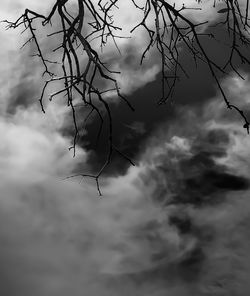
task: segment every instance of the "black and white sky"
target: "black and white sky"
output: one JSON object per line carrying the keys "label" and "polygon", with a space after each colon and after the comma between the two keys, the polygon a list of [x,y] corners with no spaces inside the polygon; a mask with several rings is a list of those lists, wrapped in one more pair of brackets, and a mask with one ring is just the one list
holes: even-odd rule
{"label": "black and white sky", "polygon": [[[91,179],[65,179],[72,174],[98,171],[106,158],[106,138],[104,134],[96,146],[96,135],[99,123],[97,118],[93,117],[82,134],[76,149],[76,158],[68,148],[72,145],[72,122],[70,113],[59,97],[51,102],[46,102],[46,114],[42,114],[38,99],[42,88],[41,69],[39,62],[29,56],[33,48],[19,49],[23,41],[19,31],[6,31],[1,25],[0,125],[0,295],[9,296],[69,296],[124,295],[147,296],[218,295],[247,296],[250,290],[250,238],[249,234],[250,222],[250,139],[238,114],[228,110],[206,66],[201,64],[196,68],[184,49],[181,54],[181,61],[189,71],[190,77],[181,79],[177,84],[174,98],[170,103],[160,106],[156,103],[160,95],[160,67],[156,52],[152,51],[143,65],[139,65],[140,54],[145,42],[145,33],[139,30],[132,39],[121,39],[119,45],[122,53],[121,57],[112,47],[107,47],[105,54],[108,63],[123,72],[118,78],[122,90],[135,108],[135,112],[113,98],[112,108],[115,144],[137,164],[133,166],[118,155],[113,157],[111,165],[106,169],[100,181],[103,197],[99,197],[95,182]],[[240,63],[238,67],[245,79],[233,74],[219,77],[229,99],[243,110],[250,119],[250,69]],[[0,18],[13,20],[27,7],[46,13],[53,1],[17,0],[1,0]],[[131,6],[130,0],[122,0],[117,17],[126,34],[138,20],[138,14]],[[227,53],[225,31],[216,28],[217,41],[210,40],[206,46],[210,55],[217,61],[223,61]],[[189,11],[189,16],[197,20],[206,18],[213,25],[221,16],[213,6],[213,1],[204,1],[200,13]],[[196,1],[189,0],[189,5],[197,5]],[[178,6],[184,1],[175,1]]]}

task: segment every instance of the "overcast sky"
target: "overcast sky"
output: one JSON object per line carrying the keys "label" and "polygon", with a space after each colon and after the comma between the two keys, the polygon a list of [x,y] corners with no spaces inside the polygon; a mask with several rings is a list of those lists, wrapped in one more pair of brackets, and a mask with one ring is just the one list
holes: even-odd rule
{"label": "overcast sky", "polygon": [[[190,78],[178,81],[173,103],[158,107],[157,102],[160,95],[160,78],[156,52],[151,52],[147,63],[140,68],[138,58],[145,35],[141,30],[135,36],[132,42],[122,39],[121,44],[122,57],[118,55],[111,46],[105,53],[111,64],[123,70],[120,82],[123,91],[136,110],[132,112],[123,104],[113,103],[114,141],[119,148],[133,159],[137,165],[133,166],[116,155],[100,181],[103,197],[99,197],[95,182],[91,179],[64,179],[75,172],[98,171],[105,159],[105,134],[100,140],[99,145],[95,147],[98,122],[93,117],[78,144],[76,158],[68,148],[72,145],[71,122],[68,109],[58,100],[46,104],[46,114],[42,114],[38,101],[42,85],[40,64],[29,56],[30,48],[19,51],[23,41],[18,32],[4,30],[3,24],[0,29],[1,42],[0,111],[0,268],[1,279],[0,294],[6,296],[56,296],[135,295],[142,296],[223,295],[246,296],[249,290],[250,258],[249,252],[250,242],[249,230],[250,224],[249,178],[250,170],[250,140],[238,115],[227,109],[209,72],[203,64],[195,68],[186,52],[182,50],[181,61],[189,70]],[[247,67],[238,65],[245,81],[234,74],[219,78],[229,98],[250,116],[250,72]],[[0,18],[14,20],[27,6],[44,13],[53,1],[17,0],[13,1],[3,0],[1,4]],[[128,1],[121,1],[121,10],[116,17],[127,32],[138,19],[139,15],[133,11]],[[191,17],[197,20],[207,17],[211,22],[219,17],[212,6],[213,1],[203,1],[203,10]],[[207,44],[207,49],[216,60],[225,58],[225,46],[212,41]],[[219,41],[224,39],[225,33],[222,29],[217,31]],[[197,5],[197,1],[190,1],[190,5]],[[180,6],[183,1],[174,1]]]}

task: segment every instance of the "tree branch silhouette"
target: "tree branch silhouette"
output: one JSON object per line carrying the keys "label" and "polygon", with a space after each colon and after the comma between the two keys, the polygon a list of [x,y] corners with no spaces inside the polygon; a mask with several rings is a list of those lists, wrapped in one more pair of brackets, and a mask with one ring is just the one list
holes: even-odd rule
{"label": "tree branch silhouette", "polygon": [[[99,55],[107,43],[112,41],[116,48],[120,52],[117,42],[118,38],[128,38],[121,35],[122,28],[115,24],[114,16],[119,7],[119,0],[101,0],[97,1],[85,0],[77,0],[75,4],[70,0],[56,0],[47,16],[28,9],[14,22],[6,20],[7,30],[22,27],[31,33],[24,45],[25,46],[33,42],[37,51],[36,56],[40,59],[44,69],[43,76],[47,76],[39,99],[42,110],[45,114],[44,99],[47,87],[54,82],[63,82],[62,88],[51,94],[49,98],[50,100],[59,95],[66,95],[67,103],[71,109],[74,127],[73,143],[71,148],[75,153],[79,132],[75,100],[76,95],[80,96],[83,103],[90,111],[85,119],[85,124],[92,113],[96,113],[100,120],[100,128],[97,135],[99,139],[105,119],[108,124],[108,151],[105,163],[96,175],[82,174],[81,177],[93,177],[96,181],[100,196],[99,178],[111,161],[113,153],[117,153],[133,164],[130,159],[114,146],[113,139],[112,115],[108,95],[116,96],[126,103],[129,108],[134,111],[133,107],[121,92],[116,77],[120,73],[109,68]],[[183,4],[179,9],[171,1],[163,0],[130,0],[133,4],[135,10],[141,11],[143,16],[136,26],[131,29],[131,34],[139,28],[144,28],[148,35],[148,43],[141,56],[141,63],[143,63],[146,56],[154,47],[157,51],[161,62],[161,97],[157,103],[165,104],[169,99],[173,98],[176,84],[179,79],[179,72],[188,77],[188,71],[180,60],[182,47],[186,49],[196,64],[198,60],[206,64],[228,108],[237,112],[243,120],[243,126],[249,134],[249,122],[243,111],[229,101],[228,97],[219,79],[219,73],[227,75],[231,70],[244,80],[244,77],[239,73],[235,59],[239,59],[241,63],[250,65],[250,61],[241,48],[248,48],[250,32],[248,13],[249,9],[249,0],[245,1],[244,6],[241,1],[233,0],[210,0],[216,12],[220,16],[219,21],[213,26],[222,26],[226,27],[230,44],[230,52],[225,65],[220,65],[212,59],[203,43],[201,38],[216,39],[213,33],[207,33],[203,29],[209,25],[209,19],[196,23],[187,12],[191,10],[194,15],[203,8],[202,1],[198,0],[196,7],[189,7]],[[54,21],[56,23],[55,30],[46,36],[49,38],[58,38],[59,44],[52,52],[59,52],[61,69],[61,76],[56,75],[52,69],[53,64],[58,62],[47,58],[41,47],[41,40],[38,34],[43,27],[52,26]],[[94,40],[99,42],[99,50],[96,50],[92,44]],[[109,88],[98,89],[101,82]],[[83,62],[82,53],[86,54]],[[149,21],[153,18],[153,23]]]}

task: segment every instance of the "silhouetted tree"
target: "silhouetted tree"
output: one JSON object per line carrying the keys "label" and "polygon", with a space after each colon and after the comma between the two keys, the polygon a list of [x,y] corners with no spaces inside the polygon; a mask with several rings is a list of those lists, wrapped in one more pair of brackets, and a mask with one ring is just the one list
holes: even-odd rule
{"label": "silhouetted tree", "polygon": [[[97,175],[83,175],[95,178],[99,189],[98,179],[107,165],[111,162],[112,153],[117,152],[130,161],[124,154],[115,147],[113,142],[111,102],[107,97],[116,96],[125,102],[133,112],[133,107],[121,92],[116,77],[117,72],[113,71],[101,58],[100,54],[103,48],[111,40],[120,51],[116,41],[120,38],[130,38],[119,34],[122,29],[116,25],[113,17],[119,8],[119,0],[62,0],[56,0],[47,15],[43,15],[38,12],[27,9],[16,21],[12,22],[6,20],[7,28],[14,28],[22,27],[29,32],[30,36],[24,45],[34,43],[37,52],[35,55],[40,59],[44,69],[45,82],[40,99],[41,108],[44,113],[44,98],[48,84],[63,81],[62,87],[50,95],[50,99],[58,95],[66,94],[68,105],[72,111],[74,126],[74,136],[72,148],[75,154],[75,148],[79,134],[79,129],[76,114],[76,109],[75,97],[80,95],[83,103],[89,111],[85,119],[86,122],[94,111],[100,118],[99,138],[104,121],[107,120],[108,127],[109,147],[106,161]],[[237,111],[244,121],[244,126],[249,134],[249,122],[241,109],[230,102],[220,82],[219,75],[232,71],[243,78],[237,69],[236,61],[250,65],[250,62],[243,49],[247,48],[249,44],[249,0],[213,0],[209,1],[214,8],[214,13],[220,13],[219,21],[211,24],[215,27],[226,27],[227,33],[229,53],[226,63],[222,66],[210,57],[202,39],[215,40],[216,29],[210,34],[206,29],[209,23],[207,19],[197,22],[191,16],[202,10],[204,4],[201,0],[197,1],[196,7],[191,7],[184,5],[177,7],[173,1],[163,0],[120,0],[121,1],[132,1],[135,10],[140,11],[142,16],[138,23],[130,32],[132,33],[140,27],[145,29],[148,36],[148,43],[141,56],[141,63],[152,48],[156,49],[159,55],[161,63],[161,97],[158,104],[166,103],[173,96],[175,87],[181,72],[188,75],[184,65],[180,61],[181,51],[184,47],[195,62],[200,61],[206,64],[228,108]],[[53,28],[50,34],[45,35],[48,39],[52,38],[58,40],[58,46],[49,52],[44,52],[41,46],[43,27]],[[54,73],[55,63],[60,64],[61,71],[59,75]],[[60,62],[53,59],[52,52],[57,52],[60,57]],[[99,47],[92,45],[99,39]],[[192,10],[192,14],[186,13]]]}

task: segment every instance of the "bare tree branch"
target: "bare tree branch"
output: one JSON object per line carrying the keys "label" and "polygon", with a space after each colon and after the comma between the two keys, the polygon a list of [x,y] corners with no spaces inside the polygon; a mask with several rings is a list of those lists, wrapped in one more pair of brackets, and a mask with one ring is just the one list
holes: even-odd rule
{"label": "bare tree branch", "polygon": [[[72,6],[72,0],[56,0],[47,16],[28,9],[15,22],[5,21],[8,30],[23,27],[25,31],[29,30],[30,35],[23,46],[34,42],[37,51],[35,55],[40,59],[44,69],[43,75],[47,75],[39,101],[43,112],[45,113],[44,99],[47,87],[54,82],[63,82],[63,87],[50,95],[50,101],[54,97],[62,94],[66,96],[68,105],[71,109],[74,127],[73,143],[71,149],[75,151],[79,134],[78,121],[76,115],[76,107],[75,98],[80,96],[85,106],[89,107],[91,111],[87,115],[85,123],[92,113],[96,113],[100,120],[100,127],[97,137],[99,139],[104,121],[107,117],[108,129],[108,151],[105,163],[96,175],[82,174],[81,177],[91,177],[95,178],[100,196],[99,177],[111,161],[113,153],[117,153],[133,164],[130,159],[115,147],[113,141],[113,121],[110,106],[110,102],[107,98],[107,93],[114,94],[123,101],[134,112],[133,107],[121,92],[116,77],[120,73],[110,69],[101,58],[101,51],[108,42],[112,41],[120,54],[117,38],[128,38],[118,33],[123,29],[114,23],[114,16],[119,7],[119,0],[101,0],[97,1],[85,0],[77,0],[77,6]],[[244,80],[238,69],[237,59],[250,66],[250,60],[243,50],[249,47],[250,28],[248,15],[249,11],[249,0],[245,1],[245,6],[237,0],[210,0],[219,19],[214,26],[221,26],[226,28],[230,42],[228,59],[224,65],[220,65],[212,59],[203,44],[202,38],[216,39],[213,33],[206,33],[205,28],[209,25],[209,20],[205,20],[196,23],[191,16],[204,8],[202,2],[197,0],[197,7],[191,7],[184,5],[178,8],[166,0],[144,0],[143,4],[137,0],[130,0],[135,10],[139,10],[143,15],[136,26],[131,29],[131,34],[139,28],[143,28],[147,32],[148,38],[148,43],[141,56],[141,64],[153,47],[158,51],[161,62],[161,97],[158,104],[165,103],[174,96],[174,91],[181,72],[188,77],[188,71],[180,61],[181,51],[184,47],[195,62],[199,61],[206,64],[228,108],[237,112],[244,122],[243,126],[249,134],[249,122],[243,111],[229,101],[228,97],[220,82],[219,74],[227,75],[231,70]],[[52,53],[58,51],[60,55],[61,75],[57,76],[52,70],[53,63],[58,63],[51,58],[47,58],[42,50],[41,41],[37,33],[44,27],[49,25],[53,27],[53,22],[56,22],[56,29],[51,33],[47,34],[47,38],[58,38],[59,43]],[[92,46],[93,40],[99,40],[100,52]],[[98,89],[101,82],[106,88]],[[155,20],[152,25],[151,19]],[[81,53],[85,54],[84,59]]]}

